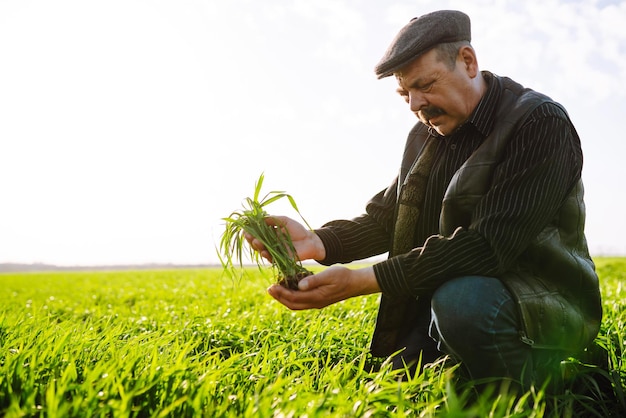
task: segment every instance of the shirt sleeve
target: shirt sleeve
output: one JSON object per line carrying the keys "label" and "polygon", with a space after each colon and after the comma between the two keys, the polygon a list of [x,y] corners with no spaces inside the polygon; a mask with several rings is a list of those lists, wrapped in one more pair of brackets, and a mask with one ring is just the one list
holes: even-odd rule
{"label": "shirt sleeve", "polygon": [[374,270],[382,292],[394,297],[410,294],[414,296],[431,293],[444,282],[450,279],[467,275],[496,276],[511,268],[529,244],[553,218],[567,195],[580,177],[582,166],[582,154],[578,137],[564,112],[555,104],[545,104],[538,107],[511,140],[501,163],[496,167],[491,187],[475,209],[469,226],[458,228],[451,237],[436,235],[429,237],[422,246],[404,254],[374,265]]}
{"label": "shirt sleeve", "polygon": [[393,226],[393,220],[397,189],[397,177],[390,186],[373,197],[366,206],[366,213],[351,220],[339,220],[331,221],[314,231],[322,239],[326,252],[326,258],[318,262],[324,265],[331,265],[337,263],[346,263],[385,253],[389,250],[390,237]]}

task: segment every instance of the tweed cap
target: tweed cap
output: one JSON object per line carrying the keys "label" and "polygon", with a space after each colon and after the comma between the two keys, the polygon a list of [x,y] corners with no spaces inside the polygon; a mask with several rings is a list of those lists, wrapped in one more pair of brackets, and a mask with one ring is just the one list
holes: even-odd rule
{"label": "tweed cap", "polygon": [[392,75],[396,71],[438,44],[454,42],[465,40],[471,41],[470,19],[466,14],[459,11],[443,10],[430,13],[411,20],[407,25],[403,27],[394,39],[382,58],[375,68],[375,73],[379,79]]}

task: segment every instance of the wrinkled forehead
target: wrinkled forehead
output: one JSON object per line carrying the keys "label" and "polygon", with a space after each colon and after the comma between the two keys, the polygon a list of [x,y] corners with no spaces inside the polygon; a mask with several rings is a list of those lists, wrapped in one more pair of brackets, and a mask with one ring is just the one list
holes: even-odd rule
{"label": "wrinkled forehead", "polygon": [[427,79],[432,78],[441,71],[441,62],[436,58],[437,54],[434,48],[416,58],[404,66],[394,71],[393,75],[400,86],[411,84],[419,84],[423,82]]}

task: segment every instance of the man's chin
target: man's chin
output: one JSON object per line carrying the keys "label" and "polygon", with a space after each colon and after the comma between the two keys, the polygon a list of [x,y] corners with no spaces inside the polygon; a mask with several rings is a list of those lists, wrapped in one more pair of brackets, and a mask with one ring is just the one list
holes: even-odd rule
{"label": "man's chin", "polygon": [[445,129],[447,125],[440,123],[433,123],[432,119],[428,121],[422,121],[423,123],[431,129],[435,131],[439,134],[443,136],[445,136],[450,133]]}
{"label": "man's chin", "polygon": [[444,136],[446,136],[450,133],[448,132],[447,132],[438,128],[439,127],[433,127],[433,128],[439,135]]}
{"label": "man's chin", "polygon": [[428,126],[439,134],[439,135],[446,136],[452,135],[460,126],[456,125],[449,120],[445,120],[441,117],[436,117],[438,118],[433,118],[429,120],[426,124]]}
{"label": "man's chin", "polygon": [[445,128],[445,124],[442,119],[445,115],[437,115],[439,116],[434,116],[429,119],[426,119],[421,117],[419,118],[422,123],[434,130],[441,135],[445,136],[447,131]]}

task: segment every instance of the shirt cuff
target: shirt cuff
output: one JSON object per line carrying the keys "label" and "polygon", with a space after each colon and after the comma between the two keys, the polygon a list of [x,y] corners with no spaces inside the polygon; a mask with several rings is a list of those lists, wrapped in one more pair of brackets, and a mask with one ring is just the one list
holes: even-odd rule
{"label": "shirt cuff", "polygon": [[411,294],[411,290],[403,267],[402,256],[394,257],[379,263],[373,265],[374,272],[378,283],[382,293],[393,298],[401,298]]}
{"label": "shirt cuff", "polygon": [[321,240],[324,246],[326,255],[324,260],[318,260],[318,263],[328,266],[339,262],[340,257],[343,252],[343,247],[341,242],[335,233],[329,228],[322,227],[313,231],[315,233],[316,233]]}

